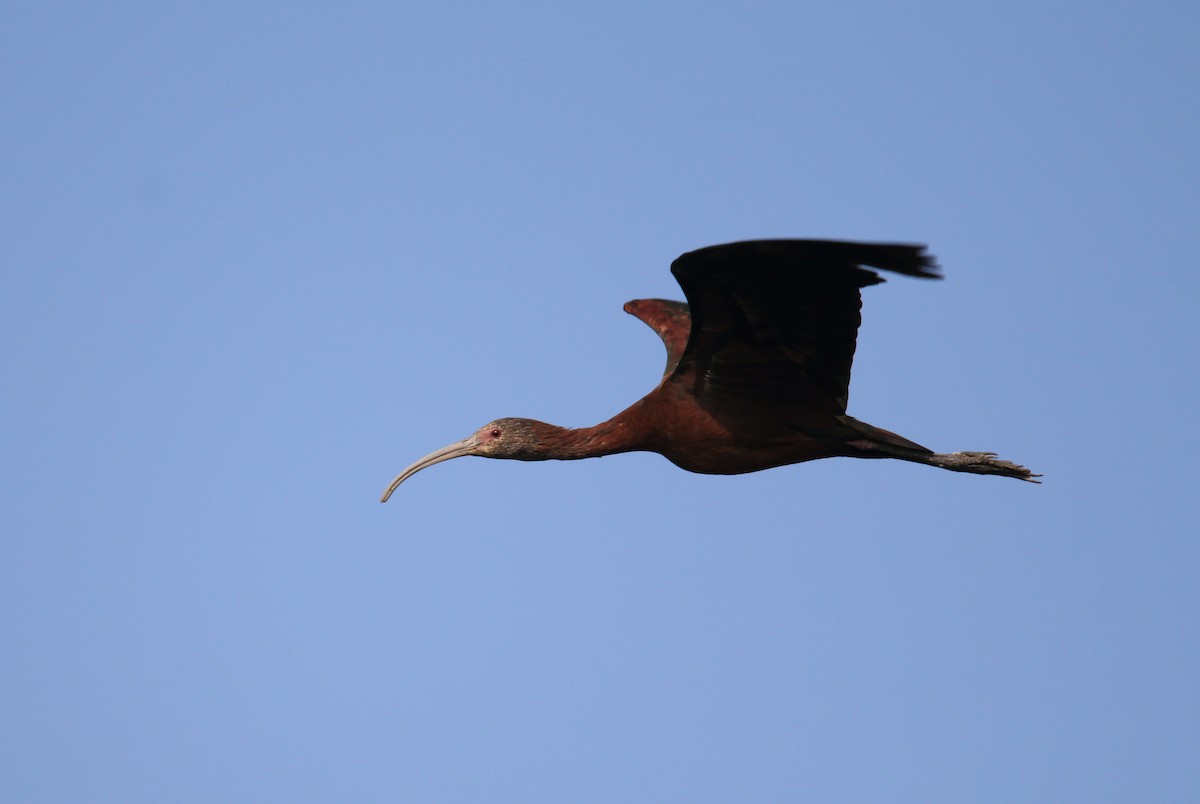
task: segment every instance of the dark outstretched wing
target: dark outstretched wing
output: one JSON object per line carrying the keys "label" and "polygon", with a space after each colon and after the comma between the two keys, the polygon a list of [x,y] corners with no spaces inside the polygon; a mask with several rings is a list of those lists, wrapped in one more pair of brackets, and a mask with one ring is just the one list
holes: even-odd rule
{"label": "dark outstretched wing", "polygon": [[691,321],[688,305],[681,302],[658,299],[640,299],[628,302],[623,306],[626,312],[640,319],[649,326],[660,336],[667,350],[667,362],[663,377],[668,376],[674,371],[686,347],[690,333]]}
{"label": "dark outstretched wing", "polygon": [[845,412],[861,304],[860,289],[885,280],[867,266],[919,277],[940,278],[935,263],[922,246],[811,240],[760,240],[713,246],[684,254],[671,265],[692,309],[690,336],[672,379],[690,382],[698,402],[716,415],[749,419],[763,414],[773,421],[787,421],[806,414],[840,416]]}

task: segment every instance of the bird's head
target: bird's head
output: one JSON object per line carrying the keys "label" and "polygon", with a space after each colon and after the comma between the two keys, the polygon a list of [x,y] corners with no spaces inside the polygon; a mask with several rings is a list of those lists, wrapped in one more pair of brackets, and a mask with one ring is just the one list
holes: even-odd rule
{"label": "bird's head", "polygon": [[381,502],[386,502],[398,486],[409,477],[422,469],[457,457],[470,456],[524,460],[537,460],[540,456],[538,452],[539,438],[537,432],[538,426],[547,427],[540,422],[518,418],[502,418],[488,423],[466,438],[435,451],[415,462],[396,477],[382,495]]}

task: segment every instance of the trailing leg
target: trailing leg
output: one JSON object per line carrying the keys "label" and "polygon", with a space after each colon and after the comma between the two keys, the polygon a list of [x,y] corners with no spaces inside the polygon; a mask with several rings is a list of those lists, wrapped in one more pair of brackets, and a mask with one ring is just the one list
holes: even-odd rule
{"label": "trailing leg", "polygon": [[954,471],[982,474],[989,474],[1015,478],[1029,482],[1040,483],[1037,479],[1040,475],[1032,473],[1029,469],[1015,463],[997,458],[995,453],[983,452],[958,452],[946,454],[933,453],[921,457],[920,462]]}
{"label": "trailing leg", "polygon": [[1037,478],[1041,476],[1020,465],[1009,461],[998,459],[995,453],[985,452],[959,452],[942,454],[919,450],[908,449],[888,444],[861,440],[850,442],[856,448],[866,451],[863,457],[891,457],[938,467],[952,471],[1010,477],[1033,483],[1041,483]]}

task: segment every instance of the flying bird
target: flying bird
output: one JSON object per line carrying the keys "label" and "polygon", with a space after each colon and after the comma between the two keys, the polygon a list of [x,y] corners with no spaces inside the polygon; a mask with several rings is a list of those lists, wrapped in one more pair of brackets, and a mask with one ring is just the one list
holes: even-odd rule
{"label": "flying bird", "polygon": [[745,241],[713,246],[682,254],[670,267],[688,303],[656,299],[631,300],[623,308],[654,329],[666,346],[667,362],[661,382],[649,394],[609,420],[591,427],[572,429],[523,418],[501,418],[487,424],[468,437],[425,456],[401,472],[382,493],[384,503],[404,480],[426,467],[462,456],[527,460],[572,460],[635,451],[654,451],[687,471],[711,474],[739,474],[823,458],[894,458],[960,472],[1005,476],[1036,483],[1040,475],[988,452],[937,453],[897,434],[857,420],[846,413],[852,360],[860,321],[861,289],[885,281],[873,268],[926,279],[941,278],[933,258],[919,245],[795,239]]}

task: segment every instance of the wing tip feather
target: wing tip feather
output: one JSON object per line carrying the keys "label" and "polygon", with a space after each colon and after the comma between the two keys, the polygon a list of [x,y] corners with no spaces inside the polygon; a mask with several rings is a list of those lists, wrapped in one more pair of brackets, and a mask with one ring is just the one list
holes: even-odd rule
{"label": "wing tip feather", "polygon": [[934,255],[929,254],[925,244],[797,239],[767,239],[738,241],[710,246],[682,254],[672,262],[671,269],[678,279],[681,271],[693,266],[718,263],[725,264],[746,261],[828,262],[880,269],[919,278],[942,279],[943,275]]}

